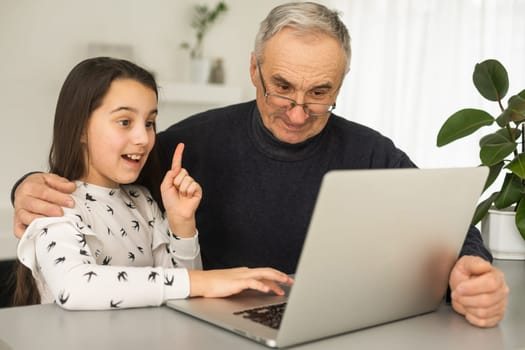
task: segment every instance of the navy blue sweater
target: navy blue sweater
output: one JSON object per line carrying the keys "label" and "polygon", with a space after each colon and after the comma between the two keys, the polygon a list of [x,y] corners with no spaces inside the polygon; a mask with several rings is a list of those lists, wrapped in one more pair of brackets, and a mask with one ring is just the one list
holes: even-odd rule
{"label": "navy blue sweater", "polygon": [[[197,218],[203,262],[205,269],[244,266],[252,267],[271,266],[291,274],[295,270],[323,175],[331,169],[403,168],[415,166],[406,154],[396,148],[390,140],[372,129],[344,119],[332,114],[326,126],[321,133],[300,144],[288,144],[279,141],[263,126],[255,101],[244,103],[204,112],[188,118],[159,133],[157,141],[163,172],[169,168],[174,150],[179,141],[186,144],[183,165],[203,187],[203,198],[197,213]],[[461,254],[477,255],[491,261],[491,254],[484,248],[479,232],[473,227],[468,233]]]}

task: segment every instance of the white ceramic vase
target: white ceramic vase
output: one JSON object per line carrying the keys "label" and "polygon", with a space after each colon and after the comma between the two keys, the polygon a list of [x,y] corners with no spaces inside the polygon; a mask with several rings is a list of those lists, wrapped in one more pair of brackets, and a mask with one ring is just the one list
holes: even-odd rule
{"label": "white ceramic vase", "polygon": [[206,58],[192,58],[190,61],[190,78],[192,83],[199,84],[208,84],[211,66],[210,60]]}
{"label": "white ceramic vase", "polygon": [[515,213],[512,209],[504,210],[490,209],[488,213],[483,220],[481,227],[482,236],[487,247],[491,252],[495,259],[510,260],[525,260],[525,241],[520,234],[515,225]]}

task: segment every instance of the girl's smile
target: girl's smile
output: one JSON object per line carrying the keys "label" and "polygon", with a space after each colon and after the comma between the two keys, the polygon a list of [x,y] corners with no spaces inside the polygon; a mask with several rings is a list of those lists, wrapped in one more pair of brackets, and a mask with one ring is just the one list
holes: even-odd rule
{"label": "girl's smile", "polygon": [[157,114],[157,99],[154,91],[133,79],[118,79],[113,81],[100,106],[94,110],[89,120],[86,133],[82,136],[87,154],[87,174],[80,180],[100,186],[113,188],[123,184],[133,183],[138,177],[147,160],[155,141],[155,121]]}

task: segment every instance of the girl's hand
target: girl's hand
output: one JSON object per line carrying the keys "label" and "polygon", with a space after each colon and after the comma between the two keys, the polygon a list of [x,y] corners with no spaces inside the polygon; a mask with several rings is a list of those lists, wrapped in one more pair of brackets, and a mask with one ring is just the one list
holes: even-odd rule
{"label": "girl's hand", "polygon": [[272,292],[278,295],[284,295],[284,291],[277,283],[289,285],[293,284],[293,279],[284,273],[271,268],[250,268],[243,267],[237,268],[218,270],[209,270],[205,271],[197,270],[192,270],[188,271],[190,278],[190,296],[217,297],[224,297],[236,294],[246,289],[252,289],[267,293]]}
{"label": "girl's hand", "polygon": [[188,173],[186,169],[182,168],[182,156],[185,144],[179,143],[176,148],[173,157],[171,169],[167,172],[161,185],[161,191],[163,203],[166,210],[169,225],[172,232],[179,237],[185,238],[194,236],[196,232],[195,213],[202,197],[202,188]]}

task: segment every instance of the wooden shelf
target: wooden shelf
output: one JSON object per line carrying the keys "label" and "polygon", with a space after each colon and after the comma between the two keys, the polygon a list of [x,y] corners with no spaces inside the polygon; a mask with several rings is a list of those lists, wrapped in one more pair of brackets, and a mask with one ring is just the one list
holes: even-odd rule
{"label": "wooden shelf", "polygon": [[192,105],[221,105],[241,102],[242,96],[241,87],[216,84],[197,84],[177,82],[159,82],[159,102]]}

